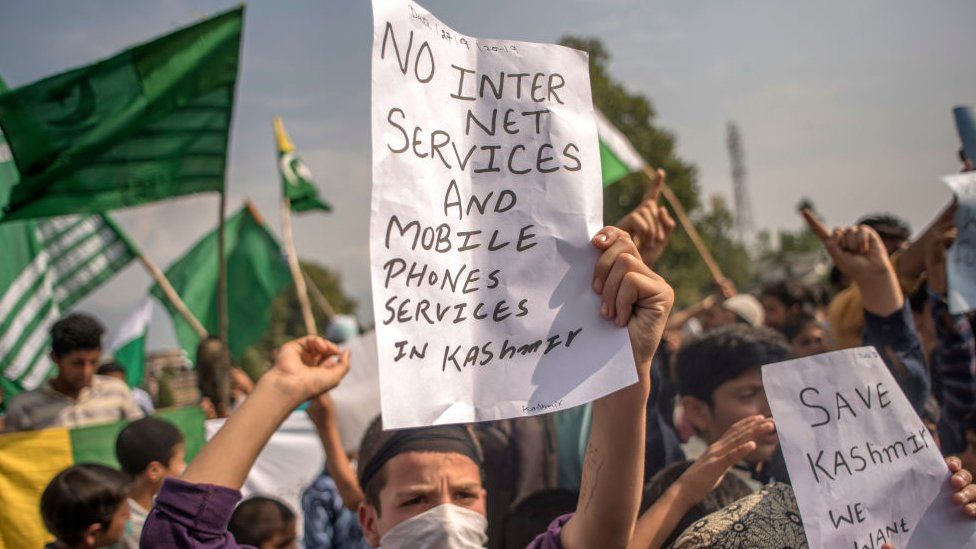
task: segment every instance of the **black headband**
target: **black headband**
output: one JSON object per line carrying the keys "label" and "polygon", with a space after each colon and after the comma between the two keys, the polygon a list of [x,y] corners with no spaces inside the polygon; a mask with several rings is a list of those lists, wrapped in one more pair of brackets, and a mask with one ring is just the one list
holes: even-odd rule
{"label": "black headband", "polygon": [[363,490],[372,479],[389,460],[400,454],[413,451],[420,452],[457,453],[468,457],[481,469],[482,461],[480,455],[471,435],[466,428],[459,426],[439,426],[426,428],[401,430],[394,433],[375,453],[366,464],[359,481]]}

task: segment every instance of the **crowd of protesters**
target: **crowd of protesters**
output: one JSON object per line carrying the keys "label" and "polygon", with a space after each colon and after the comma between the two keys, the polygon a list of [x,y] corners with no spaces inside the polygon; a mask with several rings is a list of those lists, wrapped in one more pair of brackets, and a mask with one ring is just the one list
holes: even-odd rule
{"label": "crowd of protesters", "polygon": [[[676,226],[667,210],[649,198],[614,226],[605,227],[591,241],[601,255],[594,267],[593,290],[602,297],[602,310],[592,312],[628,328],[638,382],[590,404],[550,414],[501,421],[384,431],[382,417],[375,418],[353,453],[340,437],[336,419],[343,414],[329,396],[355,361],[339,344],[355,331],[339,324],[324,338],[309,336],[277,348],[272,366],[254,383],[231,364],[218,339],[201,343],[197,362],[222,365],[201,373],[201,386],[209,396],[230,392],[229,398],[207,398],[203,404],[209,414],[228,418],[219,431],[188,464],[181,432],[154,413],[149,395],[128,389],[120,366],[101,363],[103,326],[91,316],[75,312],[53,325],[51,356],[58,373],[39,388],[10,398],[3,419],[5,431],[85,426],[121,420],[132,421],[117,435],[116,454],[121,470],[81,463],[58,473],[41,496],[40,513],[56,547],[294,547],[301,538],[307,548],[405,547],[496,548],[803,547],[806,540],[760,373],[762,365],[862,345],[874,345],[946,457],[957,512],[976,519],[976,491],[970,471],[976,470],[976,356],[972,315],[948,312],[946,254],[956,235],[954,203],[933,214],[933,222],[912,240],[909,225],[893,215],[869,215],[848,226],[827,230],[809,210],[802,213],[833,263],[830,279],[814,286],[782,279],[745,294],[723,279],[712,296],[681,310],[671,310],[681,283],[653,270]],[[241,500],[240,489],[259,453],[285,418],[304,402],[322,443],[327,466],[304,492],[299,510],[267,496]]]}

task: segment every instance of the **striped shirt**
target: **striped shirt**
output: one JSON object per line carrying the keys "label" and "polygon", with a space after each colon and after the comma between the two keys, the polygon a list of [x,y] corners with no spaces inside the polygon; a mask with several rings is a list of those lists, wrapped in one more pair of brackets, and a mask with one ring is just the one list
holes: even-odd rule
{"label": "striped shirt", "polygon": [[141,418],[144,414],[135,403],[131,392],[124,382],[111,377],[94,375],[91,386],[82,389],[77,399],[73,399],[53,389],[49,379],[37,389],[22,393],[12,398],[8,405],[5,431],[36,430],[57,427],[75,428],[126,420],[132,421]]}

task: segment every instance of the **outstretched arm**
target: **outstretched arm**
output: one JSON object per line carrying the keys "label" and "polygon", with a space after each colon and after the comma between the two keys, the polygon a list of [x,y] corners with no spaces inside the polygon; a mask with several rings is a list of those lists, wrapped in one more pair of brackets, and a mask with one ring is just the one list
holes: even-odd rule
{"label": "outstretched arm", "polygon": [[901,309],[904,303],[904,297],[893,267],[889,259],[883,243],[877,233],[869,227],[862,225],[839,228],[828,231],[809,209],[804,209],[802,213],[812,231],[819,237],[831,258],[840,271],[857,285],[862,295],[863,306],[865,310],[879,316],[887,316]]}
{"label": "outstretched arm", "polygon": [[330,475],[334,480],[345,507],[351,510],[357,510],[364,497],[355,472],[351,465],[342,445],[336,417],[336,412],[334,403],[329,393],[323,393],[313,400],[307,411],[316,428],[325,451],[327,468]]}
{"label": "outstretched arm", "polygon": [[182,478],[186,482],[221,486],[234,489],[240,489],[256,458],[271,436],[294,409],[305,400],[334,388],[349,370],[349,351],[340,352],[336,345],[320,337],[310,336],[286,344],[282,347],[274,367],[262,376],[251,395],[203,448],[187,468]]}
{"label": "outstretched arm", "polygon": [[880,237],[872,228],[863,225],[835,229],[829,233],[809,210],[804,210],[803,214],[812,230],[821,240],[836,266],[856,284],[862,296],[862,303],[865,313],[865,328],[862,344],[874,346],[887,365],[916,411],[921,412],[929,393],[930,381],[921,344],[906,306],[901,287]]}
{"label": "outstretched arm", "polygon": [[756,439],[774,430],[773,419],[758,415],[745,418],[736,423],[682,474],[638,520],[633,537],[627,549],[656,549],[660,548],[680,522],[683,516],[719,485],[728,470],[756,448]]}
{"label": "outstretched arm", "polygon": [[661,189],[665,183],[666,177],[664,170],[658,169],[656,178],[649,185],[642,200],[638,206],[617,222],[616,226],[628,233],[636,246],[640,257],[648,267],[652,267],[662,254],[676,226],[675,222],[665,207],[658,204],[658,199]]}
{"label": "outstretched arm", "polygon": [[566,549],[598,547],[602,549],[624,548],[630,540],[639,508],[643,475],[643,457],[645,434],[645,410],[649,393],[651,360],[658,345],[673,302],[673,291],[664,280],[646,266],[628,233],[616,227],[606,227],[593,238],[593,245],[603,252],[595,268],[593,290],[602,295],[601,313],[607,320],[628,328],[638,375],[638,383],[595,401],[591,435],[585,458],[579,498],[576,513],[562,529],[561,542]]}

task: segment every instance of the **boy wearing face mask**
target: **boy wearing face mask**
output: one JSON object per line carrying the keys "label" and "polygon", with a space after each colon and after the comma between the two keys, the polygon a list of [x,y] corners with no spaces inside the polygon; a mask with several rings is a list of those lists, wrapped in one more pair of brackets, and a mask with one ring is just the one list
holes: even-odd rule
{"label": "boy wearing face mask", "polygon": [[372,547],[394,548],[399,547],[484,547],[487,542],[486,498],[483,486],[482,453],[470,429],[461,425],[453,425],[391,431],[382,431],[381,420],[377,419],[369,427],[362,440],[357,475],[366,497],[359,509],[359,519],[366,539]]}
{"label": "boy wearing face mask", "polygon": [[[628,233],[608,226],[596,234],[591,244],[601,253],[594,270],[592,290],[602,296],[601,314],[607,321],[628,328],[639,382],[594,401],[592,429],[584,464],[577,512],[559,518],[529,546],[534,549],[600,547],[606,549],[626,547],[639,511],[644,460],[645,412],[649,395],[651,362],[673,302],[673,290],[645,265]],[[334,388],[349,369],[349,353],[319,337],[311,336],[283,345],[274,367],[261,378],[252,394],[194,459],[181,479],[167,479],[146,522],[141,547],[185,547],[231,548],[238,546],[226,526],[233,508],[240,498],[239,490],[256,458],[272,434],[298,404]],[[479,547],[484,545],[485,497],[475,444],[451,426],[433,436],[391,435],[391,442],[375,453],[388,459],[364,459],[363,477],[368,485],[384,474],[387,481],[377,488],[371,511],[368,496],[359,515],[371,544],[386,547]],[[365,474],[369,463],[376,463],[372,479]]]}

